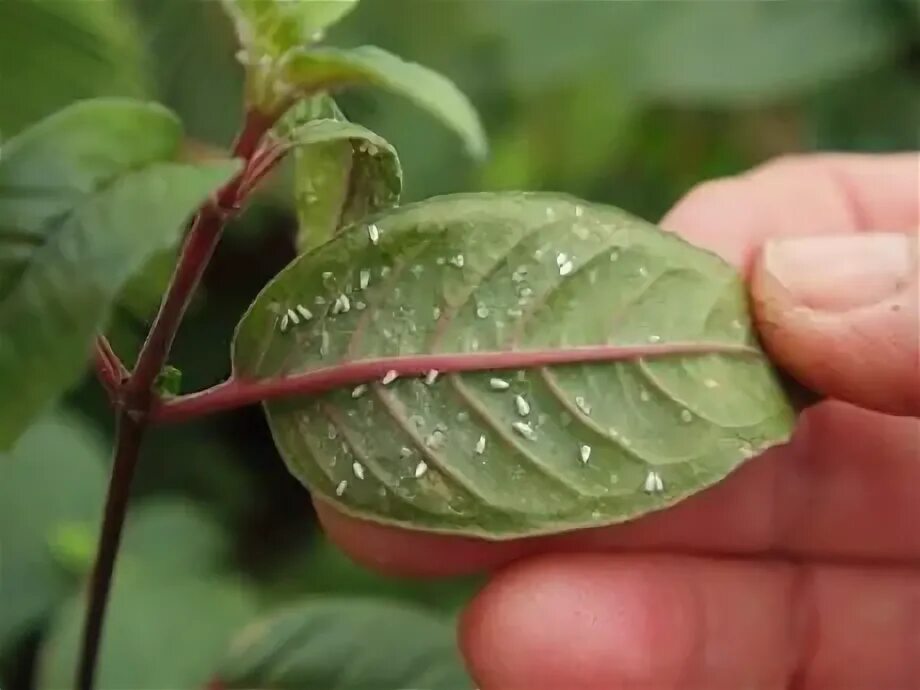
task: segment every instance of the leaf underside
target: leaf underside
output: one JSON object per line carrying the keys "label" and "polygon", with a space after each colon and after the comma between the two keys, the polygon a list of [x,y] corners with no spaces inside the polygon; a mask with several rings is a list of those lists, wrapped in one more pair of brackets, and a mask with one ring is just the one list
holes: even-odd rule
{"label": "leaf underside", "polygon": [[[593,345],[642,346],[711,343],[712,353],[638,358],[624,361],[441,375],[431,384],[415,376],[317,396],[265,404],[276,444],[293,474],[320,496],[349,514],[389,524],[498,539],[621,522],[666,507],[719,481],[749,457],[788,438],[795,418],[767,358],[759,350],[749,321],[743,284],[733,269],[718,258],[617,209],[592,205],[559,195],[511,193],[445,197],[396,210],[349,229],[334,240],[295,260],[259,296],[237,329],[233,362],[238,378],[283,377],[349,361],[439,353],[567,349]],[[295,324],[284,312],[302,305],[314,316]],[[755,355],[717,352],[720,347],[750,345]]]}
{"label": "leaf underside", "polygon": [[295,148],[295,193],[299,225],[298,244],[303,249],[315,246],[330,238],[342,227],[353,223],[369,215],[393,206],[398,202],[402,187],[402,172],[395,149],[381,137],[358,125],[328,118],[310,121],[297,126],[289,135],[289,145]]}

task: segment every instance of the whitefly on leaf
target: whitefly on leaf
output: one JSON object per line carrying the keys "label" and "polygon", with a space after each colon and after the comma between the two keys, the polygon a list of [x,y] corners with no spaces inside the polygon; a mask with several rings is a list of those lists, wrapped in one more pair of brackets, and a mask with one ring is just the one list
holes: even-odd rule
{"label": "whitefly on leaf", "polygon": [[[367,362],[374,374],[315,396],[270,401],[264,406],[278,447],[291,472],[312,491],[350,515],[403,527],[500,539],[617,523],[669,506],[722,480],[752,455],[788,439],[795,419],[776,374],[752,333],[743,283],[732,267],[716,257],[619,210],[558,195],[512,193],[444,197],[386,212],[348,229],[328,243],[292,262],[258,297],[238,327],[233,356],[236,377],[246,378],[344,375]],[[278,310],[301,304],[322,304],[311,322],[283,333],[276,324]],[[365,310],[334,310],[339,296],[359,292]],[[355,462],[362,466],[363,479],[355,481]],[[462,267],[446,259],[463,255]]]}

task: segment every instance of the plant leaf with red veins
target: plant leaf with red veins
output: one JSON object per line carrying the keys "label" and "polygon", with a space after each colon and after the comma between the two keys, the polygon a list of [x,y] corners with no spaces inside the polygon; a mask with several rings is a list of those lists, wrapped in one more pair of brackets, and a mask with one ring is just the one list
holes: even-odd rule
{"label": "plant leaf with red veins", "polygon": [[[316,396],[273,400],[265,405],[275,441],[291,472],[313,492],[349,514],[387,524],[498,539],[617,523],[665,508],[717,482],[759,451],[789,439],[795,417],[768,359],[759,348],[749,320],[744,284],[734,270],[720,259],[619,210],[582,202],[562,195],[507,193],[444,197],[390,211],[350,229],[289,265],[258,297],[238,327],[233,356],[236,377],[247,380],[326,372],[349,385]],[[351,376],[356,363],[381,360],[370,368],[382,378],[362,383]],[[441,366],[437,375],[417,376],[425,363]]]}

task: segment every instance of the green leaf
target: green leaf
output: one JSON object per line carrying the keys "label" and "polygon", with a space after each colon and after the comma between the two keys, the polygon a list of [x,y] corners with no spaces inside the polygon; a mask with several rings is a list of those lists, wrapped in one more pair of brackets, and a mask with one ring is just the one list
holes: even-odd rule
{"label": "green leaf", "polygon": [[269,690],[405,690],[412,688],[431,690],[460,690],[471,687],[457,652],[453,629],[449,622],[411,607],[381,601],[354,599],[328,599],[307,602],[250,626],[238,636],[218,674],[220,685],[228,690],[254,688]]}
{"label": "green leaf", "polygon": [[165,366],[158,375],[155,381],[154,387],[157,393],[162,396],[176,396],[181,392],[182,372],[178,368],[171,366]]}
{"label": "green leaf", "polygon": [[881,63],[900,49],[902,28],[873,2],[779,2],[673,3],[665,9],[657,25],[650,30],[635,64],[635,77],[639,86],[647,95],[663,101],[722,105],[742,102],[755,103],[792,97]]}
{"label": "green leaf", "polygon": [[143,502],[130,512],[126,523],[122,558],[144,568],[146,572],[155,572],[174,577],[180,575],[215,573],[225,561],[230,550],[227,535],[215,521],[200,508],[190,501],[178,498],[158,498]]}
{"label": "green leaf", "polygon": [[[351,229],[293,262],[261,293],[238,327],[233,357],[237,377],[257,379],[320,371],[316,380],[349,384],[320,396],[270,402],[265,405],[276,443],[292,473],[320,496],[351,515],[412,528],[503,538],[621,522],[671,505],[717,482],[758,451],[788,439],[794,418],[767,358],[758,350],[748,317],[745,286],[734,270],[718,258],[621,211],[555,195],[485,194],[442,198],[402,208]],[[581,347],[611,347],[618,361],[439,376],[430,386],[415,375],[434,365],[428,353],[442,354],[442,371],[493,353],[491,366],[507,368],[535,352],[576,360]],[[363,377],[382,376],[389,368],[405,375],[394,382],[350,389]],[[285,311],[308,304],[315,318],[295,321]]]}
{"label": "green leaf", "polygon": [[[200,688],[205,686],[228,643],[230,634],[254,616],[257,611],[250,592],[238,584],[213,578],[207,579],[188,577],[175,580],[164,579],[160,573],[150,573],[141,568],[121,567],[117,572],[104,630],[97,684],[98,690],[160,690],[164,688]],[[72,598],[61,611],[40,653],[37,688],[41,690],[62,690],[72,687],[86,605],[85,597]]]}
{"label": "green leaf", "polygon": [[295,194],[299,225],[298,241],[302,250],[314,247],[329,239],[341,228],[356,222],[369,215],[397,205],[402,188],[402,172],[396,151],[385,139],[356,124],[334,119],[316,119],[297,125],[287,136],[287,144],[294,148]]}
{"label": "green leaf", "polygon": [[0,653],[37,627],[77,584],[68,569],[72,562],[62,562],[61,537],[68,536],[70,546],[76,540],[85,545],[87,535],[95,537],[102,504],[105,482],[103,462],[106,452],[99,439],[92,435],[77,418],[61,414],[40,419],[20,440],[10,454],[0,454],[0,597]]}
{"label": "green leaf", "polygon": [[261,56],[278,57],[293,48],[302,47],[321,39],[326,28],[338,21],[356,7],[358,0],[222,0],[222,4],[233,20],[242,46],[250,53],[248,60],[258,60]]}
{"label": "green leaf", "polygon": [[123,3],[116,0],[96,0],[92,2],[74,2],[38,0],[5,0],[0,3],[0,115],[0,130],[8,135],[76,100],[105,95],[141,96],[148,92],[136,27]]}
{"label": "green leaf", "polygon": [[470,153],[477,158],[485,157],[487,147],[485,134],[476,111],[459,89],[447,78],[421,65],[406,61],[377,47],[365,46],[349,50],[327,49],[292,51],[284,67],[282,79],[293,89],[308,93],[356,85],[372,85],[384,88],[407,98],[439,119],[461,137]]}
{"label": "green leaf", "polygon": [[95,332],[104,325],[110,305],[131,275],[157,252],[169,247],[179,238],[183,223],[213,191],[235,174],[237,162],[191,164],[175,162],[182,136],[176,120],[161,107],[130,101],[102,100],[79,103],[45,120],[8,143],[0,160],[0,255],[7,259],[0,263],[0,433],[0,448],[8,447],[36,415],[81,375]]}

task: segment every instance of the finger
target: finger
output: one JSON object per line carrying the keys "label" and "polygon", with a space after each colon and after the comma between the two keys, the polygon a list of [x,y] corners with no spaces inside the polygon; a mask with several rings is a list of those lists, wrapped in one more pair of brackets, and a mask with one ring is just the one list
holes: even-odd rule
{"label": "finger", "polygon": [[475,680],[483,690],[703,690],[745,688],[749,690],[828,690],[846,687],[851,690],[913,690],[920,675],[920,577],[918,573],[686,558],[584,554],[575,556],[548,556],[519,564],[498,575],[474,601],[461,624],[461,644]]}
{"label": "finger", "polygon": [[866,234],[769,241],[756,263],[752,280],[752,293],[759,330],[772,357],[801,382],[829,396],[888,413],[920,416],[920,315],[916,234]]}
{"label": "finger", "polygon": [[916,500],[920,477],[920,429],[914,420],[875,414],[842,403],[827,402],[806,412],[792,442],[747,463],[720,484],[673,507],[624,524],[554,536],[498,542],[423,533],[376,525],[344,516],[328,505],[317,500],[318,513],[329,536],[356,561],[369,567],[394,574],[421,576],[445,576],[493,569],[525,555],[549,551],[630,549],[732,554],[775,553],[798,557],[879,559],[920,564],[920,501]]}
{"label": "finger", "polygon": [[711,250],[738,266],[748,270],[759,248],[770,238],[880,230],[893,231],[920,226],[920,152],[892,155],[867,155],[839,154],[786,157],[766,164],[744,175],[707,182],[693,189],[661,221],[662,227],[678,232],[692,243]]}

